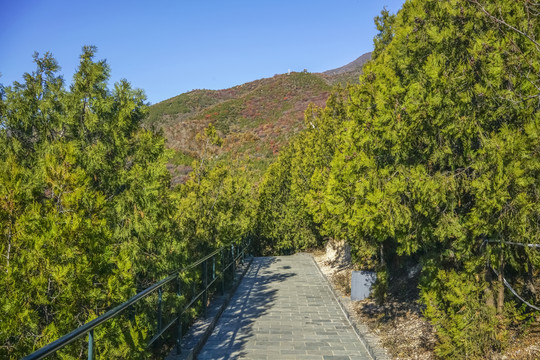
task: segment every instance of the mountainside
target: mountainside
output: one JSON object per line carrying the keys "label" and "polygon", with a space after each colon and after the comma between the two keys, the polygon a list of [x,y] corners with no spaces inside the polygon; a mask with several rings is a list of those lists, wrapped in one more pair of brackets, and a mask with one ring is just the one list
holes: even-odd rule
{"label": "mountainside", "polygon": [[350,72],[355,71],[362,68],[364,64],[370,60],[371,60],[371,56],[372,54],[373,53],[369,52],[362,55],[353,61],[341,67],[334,69],[325,71],[323,74],[328,75],[337,75]]}
{"label": "mountainside", "polygon": [[214,124],[220,135],[224,140],[220,155],[234,158],[248,156],[251,160],[254,168],[264,169],[278,152],[280,147],[287,143],[289,138],[304,127],[303,117],[305,110],[310,103],[320,106],[324,106],[332,88],[336,84],[357,83],[363,64],[371,58],[371,53],[367,53],[343,67],[322,73],[297,72],[277,75],[271,78],[261,79],[223,90],[194,90],[161,102],[151,106],[146,124],[162,129],[167,141],[168,147],[176,151],[176,156],[171,160],[170,169],[178,182],[189,173],[192,160],[198,156],[198,145],[195,136],[210,123]]}
{"label": "mountainside", "polygon": [[359,76],[361,75],[364,64],[368,62],[371,58],[372,53],[370,52],[362,55],[358,58],[346,65],[339,68],[334,69],[326,71],[322,74],[333,84],[341,83],[340,84],[344,85],[358,81]]}

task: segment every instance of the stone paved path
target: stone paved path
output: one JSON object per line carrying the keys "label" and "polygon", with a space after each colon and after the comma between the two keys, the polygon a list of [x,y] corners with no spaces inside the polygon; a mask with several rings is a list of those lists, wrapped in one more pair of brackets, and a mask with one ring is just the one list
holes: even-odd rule
{"label": "stone paved path", "polygon": [[229,305],[220,318],[216,327],[198,356],[200,360],[215,359],[371,359],[362,343],[343,313],[328,285],[309,254],[297,254],[292,256],[255,258]]}

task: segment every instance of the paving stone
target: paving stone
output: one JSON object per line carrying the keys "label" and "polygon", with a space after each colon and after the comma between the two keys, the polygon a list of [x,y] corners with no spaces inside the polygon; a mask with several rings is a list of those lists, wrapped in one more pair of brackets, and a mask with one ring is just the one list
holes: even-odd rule
{"label": "paving stone", "polygon": [[335,297],[310,256],[306,254],[297,254],[292,256],[255,258],[233,297],[199,355],[199,359],[337,359],[371,359],[370,355],[342,311]]}

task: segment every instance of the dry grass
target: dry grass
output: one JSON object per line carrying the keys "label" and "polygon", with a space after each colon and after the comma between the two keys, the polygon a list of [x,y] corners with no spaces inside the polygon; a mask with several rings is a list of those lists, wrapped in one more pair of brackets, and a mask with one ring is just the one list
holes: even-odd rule
{"label": "dry grass", "polygon": [[540,360],[540,319],[536,319],[538,320],[528,328],[527,331],[519,336],[516,334],[512,334],[509,346],[503,354],[496,354],[491,357],[494,360]]}
{"label": "dry grass", "polygon": [[331,277],[331,282],[333,283],[334,287],[338,289],[342,293],[345,295],[350,296],[351,292],[351,280],[350,282],[352,270],[353,269],[347,268],[340,270],[336,271]]}
{"label": "dry grass", "polygon": [[373,300],[368,299],[354,303],[354,309],[360,321],[364,322],[374,331],[379,334],[383,346],[393,359],[421,359],[425,360],[430,359],[435,359],[433,351],[436,341],[434,330],[430,323],[422,316],[420,308],[415,301],[408,302],[396,300],[390,296],[384,305],[377,305]]}

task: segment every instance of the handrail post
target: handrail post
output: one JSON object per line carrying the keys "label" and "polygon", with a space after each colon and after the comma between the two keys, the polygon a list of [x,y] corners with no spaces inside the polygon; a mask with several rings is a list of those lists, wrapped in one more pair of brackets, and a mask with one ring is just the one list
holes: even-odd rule
{"label": "handrail post", "polygon": [[182,307],[180,302],[181,294],[181,283],[182,283],[180,274],[179,272],[178,279],[178,287],[177,294],[179,306],[178,309],[178,319],[177,330],[176,349],[177,355],[181,355],[181,351],[182,329]]}
{"label": "handrail post", "polygon": [[208,284],[207,267],[207,261],[206,259],[203,263],[204,282],[203,299],[203,304],[204,316],[206,319],[207,315],[207,302],[208,298],[207,289]]}
{"label": "handrail post", "polygon": [[234,283],[235,273],[235,257],[234,248],[234,244],[231,244],[231,248],[232,260],[231,258],[232,264],[231,268],[232,278],[232,283]]}
{"label": "handrail post", "polygon": [[241,248],[242,246],[242,250],[240,258],[240,264],[244,265],[244,256],[246,252],[246,246],[243,240],[240,244]]}
{"label": "handrail post", "polygon": [[88,336],[88,360],[93,360],[94,356],[94,329],[93,329],[89,331]]}
{"label": "handrail post", "polygon": [[212,280],[215,280],[216,274],[216,260],[215,256],[211,258],[213,259],[212,266]]}
{"label": "handrail post", "polygon": [[197,284],[196,274],[192,275],[194,276],[192,282],[192,299],[195,298],[196,294],[196,290]]}
{"label": "handrail post", "polygon": [[158,290],[158,302],[157,319],[157,323],[158,333],[161,332],[162,328],[162,289],[161,286]]}
{"label": "handrail post", "polygon": [[221,294],[224,295],[225,293],[225,263],[224,248],[222,248],[221,251],[221,290]]}

